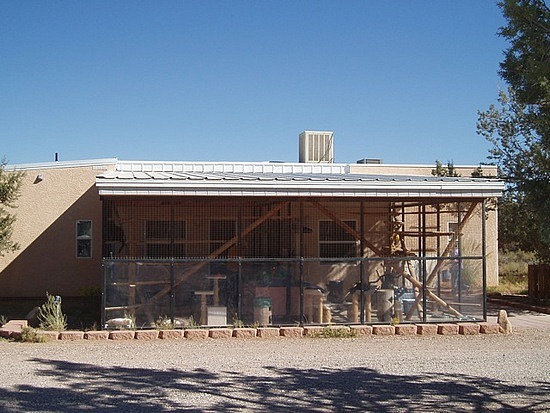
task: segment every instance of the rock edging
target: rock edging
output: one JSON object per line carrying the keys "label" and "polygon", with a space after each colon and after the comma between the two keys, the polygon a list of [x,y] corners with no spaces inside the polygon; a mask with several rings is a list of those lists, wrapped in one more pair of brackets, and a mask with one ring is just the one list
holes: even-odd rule
{"label": "rock edging", "polygon": [[[301,327],[297,326],[246,328],[204,328],[161,330],[143,330],[77,331],[65,331],[61,332],[37,330],[37,335],[47,341],[65,341],[88,340],[92,341],[105,340],[117,340],[124,341],[135,340],[148,341],[160,339],[165,340],[190,339],[194,340],[217,339],[229,339],[276,338],[281,337],[286,338],[315,337],[317,333],[327,328],[338,328],[353,332],[355,337],[374,336],[460,335],[497,334],[503,333],[502,329],[497,323],[479,322],[478,323],[408,324],[401,324],[393,325],[387,324],[369,325],[333,326],[311,326]],[[0,328],[0,337],[15,339],[21,338],[21,330],[27,326],[26,320],[13,320]]]}

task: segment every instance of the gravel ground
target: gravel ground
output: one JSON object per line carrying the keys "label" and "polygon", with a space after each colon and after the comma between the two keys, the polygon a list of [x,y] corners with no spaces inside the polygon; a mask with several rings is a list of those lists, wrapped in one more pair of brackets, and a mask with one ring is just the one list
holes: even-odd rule
{"label": "gravel ground", "polygon": [[34,344],[0,342],[0,412],[65,412],[91,410],[102,412],[180,411],[199,412],[342,412],[346,411],[405,412],[417,411],[478,412],[520,412],[550,411],[550,330],[518,329],[511,335],[385,337],[379,336],[350,339],[287,339],[234,339],[197,341],[185,340],[141,342],[73,342]]}

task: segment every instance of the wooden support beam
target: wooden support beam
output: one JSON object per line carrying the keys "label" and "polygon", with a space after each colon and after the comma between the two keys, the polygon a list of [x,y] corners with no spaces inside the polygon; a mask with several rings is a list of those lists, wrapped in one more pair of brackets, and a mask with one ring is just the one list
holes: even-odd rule
{"label": "wooden support beam", "polygon": [[[414,305],[406,316],[407,321],[411,317],[422,296],[422,290],[423,286],[421,281],[402,271],[399,273],[419,289],[420,293],[418,295]],[[463,315],[430,290],[431,289],[426,290],[428,296],[436,302],[442,307],[446,308],[450,313],[458,317],[463,317]]]}
{"label": "wooden support beam", "polygon": [[[316,201],[310,201],[314,206],[324,214],[331,219],[338,225],[347,232],[353,236],[358,240],[361,240],[361,234],[357,231],[345,223],[337,216],[331,211]],[[364,244],[376,254],[380,256],[384,255],[382,250],[366,239],[364,237],[363,239]]]}
{"label": "wooden support beam", "polygon": [[[472,216],[479,202],[472,202],[469,209],[461,220],[457,230],[458,233],[462,233],[464,228],[464,227]],[[444,261],[438,260],[435,266],[432,270],[426,281],[428,286],[433,280],[443,265]],[[454,249],[456,245],[458,238],[456,237],[452,237],[444,251],[441,257],[448,257]]]}
{"label": "wooden support beam", "polygon": [[[457,232],[461,233],[464,227],[473,214],[479,202],[472,202],[468,210],[458,226]],[[429,275],[426,280],[426,285],[428,286],[442,268],[444,264],[444,260],[437,260],[436,264]],[[441,256],[446,257],[450,256],[451,251],[456,247],[457,239],[456,237],[452,237]],[[437,302],[445,308],[452,309],[450,306],[438,297],[441,303],[435,299],[436,295],[431,290],[427,289],[428,296],[432,297]],[[420,290],[420,294],[416,297],[415,304],[407,314],[406,317],[408,319],[412,316],[415,306],[418,305],[422,297],[422,290]],[[453,314],[462,317],[460,313],[453,309],[454,310]],[[422,283],[418,281],[420,285],[419,289],[422,289]]]}

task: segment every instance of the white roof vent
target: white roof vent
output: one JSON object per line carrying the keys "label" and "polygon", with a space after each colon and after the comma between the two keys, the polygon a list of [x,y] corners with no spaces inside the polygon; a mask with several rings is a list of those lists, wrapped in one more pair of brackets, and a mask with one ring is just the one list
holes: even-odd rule
{"label": "white roof vent", "polygon": [[329,131],[305,131],[299,134],[299,163],[334,163],[333,132]]}

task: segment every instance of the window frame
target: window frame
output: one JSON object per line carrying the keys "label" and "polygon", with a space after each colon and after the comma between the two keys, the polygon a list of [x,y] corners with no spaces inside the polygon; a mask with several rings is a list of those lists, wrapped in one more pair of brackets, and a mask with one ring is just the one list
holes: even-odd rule
{"label": "window frame", "polygon": [[[75,245],[76,249],[75,254],[77,259],[89,259],[93,257],[93,220],[89,219],[82,219],[76,220],[75,227]],[[89,234],[80,234],[80,225],[84,223],[89,223]],[[81,249],[80,247],[84,240],[88,246],[88,254],[84,255],[80,253]]]}
{"label": "window frame", "polygon": [[[338,239],[337,233],[333,233],[332,239],[322,239],[321,228],[322,223],[332,223],[334,226],[334,228],[340,228],[336,221],[331,219],[318,219],[318,254],[320,258],[325,259],[352,258],[356,258],[358,255],[358,241],[355,239]],[[355,250],[354,255],[340,256],[328,256],[328,254],[323,254],[323,245],[339,245],[337,246],[346,245],[353,246],[354,250]],[[341,221],[352,228],[357,232],[358,222],[356,219],[342,219]],[[326,261],[321,263],[329,264],[333,262],[332,261]],[[348,235],[351,237],[351,234]]]}

